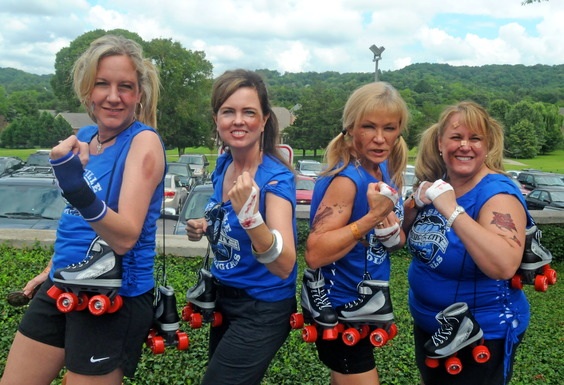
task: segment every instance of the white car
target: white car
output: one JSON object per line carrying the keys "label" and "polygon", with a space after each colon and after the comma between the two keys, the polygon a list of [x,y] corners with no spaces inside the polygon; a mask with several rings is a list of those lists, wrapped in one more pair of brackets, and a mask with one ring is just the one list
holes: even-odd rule
{"label": "white car", "polygon": [[188,194],[188,190],[185,186],[181,181],[179,176],[174,174],[166,174],[164,182],[164,200],[162,209],[163,215],[167,215],[176,216],[178,215],[182,206],[186,199]]}

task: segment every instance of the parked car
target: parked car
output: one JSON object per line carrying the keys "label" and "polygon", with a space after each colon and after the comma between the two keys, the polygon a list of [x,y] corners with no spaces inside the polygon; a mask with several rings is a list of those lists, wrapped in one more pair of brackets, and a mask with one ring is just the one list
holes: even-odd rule
{"label": "parked car", "polygon": [[320,162],[313,160],[299,160],[296,164],[296,170],[298,174],[315,178],[317,178],[322,170],[322,165]]}
{"label": "parked car", "polygon": [[174,162],[170,162],[172,163],[168,163],[168,169],[167,174],[173,174],[177,175],[180,182],[188,189],[186,190],[191,190],[196,183],[196,177],[193,173],[189,165],[184,163]]}
{"label": "parked car", "polygon": [[518,187],[520,191],[524,198],[530,191],[531,190],[527,190],[517,179],[513,178],[511,178],[512,182]]}
{"label": "parked car", "polygon": [[523,171],[519,173],[517,179],[523,186],[525,188],[530,191],[538,187],[551,186],[564,186],[564,182],[560,176],[556,174],[539,171]]}
{"label": "parked car", "polygon": [[10,175],[0,178],[0,228],[53,230],[57,229],[59,219],[67,203],[62,196],[52,172],[38,173],[30,172],[30,168],[23,168]]}
{"label": "parked car", "polygon": [[51,165],[49,161],[49,158],[50,150],[37,150],[36,152],[29,155],[26,161],[26,165],[28,166],[32,166],[51,167]]}
{"label": "parked car", "polygon": [[4,176],[12,173],[17,170],[21,168],[25,165],[25,162],[21,159],[17,157],[5,156],[0,157],[0,176]]}
{"label": "parked car", "polygon": [[185,227],[188,219],[199,218],[203,218],[205,208],[209,200],[213,193],[213,184],[202,184],[194,187],[190,192],[180,213],[174,230],[174,234],[179,235],[186,235]]}
{"label": "parked car", "polygon": [[315,180],[314,178],[302,175],[298,175],[296,182],[296,203],[301,204],[310,205],[312,199],[313,191],[315,184]]}
{"label": "parked car", "polygon": [[169,215],[176,216],[179,212],[188,195],[188,190],[178,175],[169,173],[165,175],[164,186],[164,199],[162,211],[165,216]]}
{"label": "parked car", "polygon": [[408,198],[413,192],[413,186],[416,182],[416,178],[414,172],[408,170],[410,170],[411,169],[406,169],[406,170],[403,174],[403,182],[402,193],[402,197],[404,200]]}
{"label": "parked car", "polygon": [[178,163],[185,163],[189,165],[195,177],[199,179],[202,182],[208,178],[209,174],[208,165],[209,167],[209,162],[204,154],[184,154],[179,157]]}
{"label": "parked car", "polygon": [[564,187],[550,186],[546,186],[542,187],[539,187],[530,192],[525,198],[528,210],[543,210],[546,206],[550,206],[560,208],[564,208]]}

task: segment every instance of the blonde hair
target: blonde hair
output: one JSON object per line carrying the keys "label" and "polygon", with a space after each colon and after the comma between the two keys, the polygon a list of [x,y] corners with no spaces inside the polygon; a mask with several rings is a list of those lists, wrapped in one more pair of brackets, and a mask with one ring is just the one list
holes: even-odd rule
{"label": "blonde hair", "polygon": [[[403,178],[402,174],[407,164],[408,152],[407,145],[401,134],[407,131],[409,112],[405,102],[397,90],[387,82],[375,82],[360,87],[353,92],[345,104],[342,119],[343,131],[330,141],[325,152],[325,160],[327,164],[327,170],[326,175],[334,175],[347,167],[350,162],[356,159],[352,142],[346,133],[368,114],[384,111],[398,116],[400,125],[400,136],[393,146],[388,159],[388,168],[393,182],[399,190],[403,185]],[[340,168],[334,169],[340,161],[344,164]]]}
{"label": "blonde hair", "polygon": [[81,103],[85,106],[88,113],[92,120],[96,122],[96,118],[92,113],[90,105],[90,96],[94,87],[99,63],[103,58],[111,56],[122,55],[129,57],[137,72],[138,84],[141,94],[140,102],[136,109],[136,118],[143,123],[157,129],[157,106],[160,90],[160,82],[157,69],[151,61],[143,57],[143,48],[136,42],[123,36],[111,35],[105,35],[91,42],[89,47],[77,60],[72,68],[74,90]]}
{"label": "blonde hair", "polygon": [[476,103],[471,101],[463,101],[454,105],[447,107],[441,114],[438,122],[429,127],[422,133],[415,162],[415,172],[416,176],[419,181],[433,181],[446,177],[447,170],[438,147],[439,140],[445,132],[449,120],[453,114],[459,113],[459,124],[464,125],[469,128],[471,132],[483,137],[488,151],[485,161],[486,166],[492,171],[505,174],[503,163],[504,137],[503,128],[499,122],[490,116],[484,108]]}

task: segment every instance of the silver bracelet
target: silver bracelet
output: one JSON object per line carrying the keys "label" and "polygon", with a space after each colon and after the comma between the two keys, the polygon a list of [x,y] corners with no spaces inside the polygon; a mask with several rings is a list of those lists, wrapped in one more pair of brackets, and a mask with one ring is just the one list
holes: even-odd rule
{"label": "silver bracelet", "polygon": [[263,264],[267,264],[272,262],[276,260],[281,254],[283,247],[283,239],[281,235],[277,230],[274,229],[270,231],[273,235],[273,242],[269,248],[269,249],[261,253],[257,252],[251,244],[252,253],[255,258],[259,262]]}
{"label": "silver bracelet", "polygon": [[447,222],[446,226],[447,230],[449,230],[458,216],[463,213],[465,212],[465,210],[462,206],[458,205],[457,206],[454,211],[451,215]]}

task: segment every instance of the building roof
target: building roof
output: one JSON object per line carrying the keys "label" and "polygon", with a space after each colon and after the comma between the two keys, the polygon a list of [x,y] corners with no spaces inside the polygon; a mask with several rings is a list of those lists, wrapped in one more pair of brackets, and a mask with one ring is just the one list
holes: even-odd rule
{"label": "building roof", "polygon": [[66,120],[70,124],[72,128],[75,133],[82,127],[96,124],[92,120],[87,113],[79,113],[61,112],[56,116],[60,116]]}

